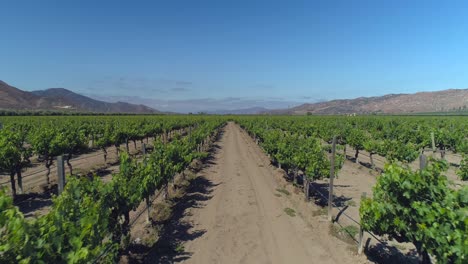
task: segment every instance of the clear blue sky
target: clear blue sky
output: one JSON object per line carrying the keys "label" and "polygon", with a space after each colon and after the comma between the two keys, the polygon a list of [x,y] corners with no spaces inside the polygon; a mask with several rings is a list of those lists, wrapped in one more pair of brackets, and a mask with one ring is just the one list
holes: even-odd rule
{"label": "clear blue sky", "polygon": [[[205,105],[210,102],[219,107],[227,101],[225,108],[256,105],[269,106],[276,104],[282,107],[296,103],[326,99],[344,98],[468,87],[468,1],[462,1],[263,1],[101,1],[0,1],[0,79],[21,89],[32,90],[53,87],[63,87],[82,93],[110,100],[125,99],[135,102],[141,101],[162,108],[187,102]],[[238,100],[243,104],[231,104]]]}

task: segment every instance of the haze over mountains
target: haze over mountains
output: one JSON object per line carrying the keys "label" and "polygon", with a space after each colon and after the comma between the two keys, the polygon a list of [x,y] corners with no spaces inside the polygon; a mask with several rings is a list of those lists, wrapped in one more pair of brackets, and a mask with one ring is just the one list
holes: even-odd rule
{"label": "haze over mountains", "polygon": [[159,111],[143,105],[130,104],[125,102],[110,103],[92,99],[73,92],[63,88],[53,88],[44,90],[28,92],[9,85],[1,80],[0,83],[0,109],[9,110],[41,110],[64,111],[89,112],[100,113],[159,113]]}
{"label": "haze over mountains", "polygon": [[267,113],[272,110],[262,107],[250,107],[252,108],[248,108],[229,110],[223,110],[209,111],[208,114],[212,114],[225,115],[229,114],[234,115],[245,115],[258,114]]}
{"label": "haze over mountains", "polygon": [[[290,114],[299,115],[308,113],[313,114],[370,114],[374,113],[387,114],[437,112],[458,111],[468,111],[468,89],[450,89],[436,92],[422,92],[414,94],[392,94],[375,97],[361,97],[354,99],[346,99],[304,104],[287,109],[271,110],[254,105],[248,108],[210,111],[205,111],[210,114]],[[162,113],[157,110],[142,104],[132,104],[125,102],[117,102],[111,103],[90,98],[73,92],[63,88],[55,88],[29,92],[18,89],[0,80],[0,109],[9,110],[48,110],[105,113]],[[197,109],[193,113],[201,112]]]}
{"label": "haze over mountains", "polygon": [[468,89],[450,89],[446,90],[433,92],[421,92],[413,94],[392,94],[375,97],[361,97],[354,99],[335,100],[310,104],[305,104],[288,109],[270,111],[274,114],[322,114],[326,115],[335,114],[369,114],[373,113],[388,114],[413,113],[436,112],[458,111],[462,110],[467,112],[468,104]]}

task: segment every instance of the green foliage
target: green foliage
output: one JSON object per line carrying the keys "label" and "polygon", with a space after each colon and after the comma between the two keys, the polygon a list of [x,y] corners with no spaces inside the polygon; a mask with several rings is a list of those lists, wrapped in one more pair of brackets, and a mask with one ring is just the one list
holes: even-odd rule
{"label": "green foliage", "polygon": [[4,189],[0,189],[0,194],[0,263],[29,263],[30,261],[29,254],[34,253],[35,249],[35,237],[30,235],[35,231],[34,225],[25,220],[24,217],[17,207],[13,206],[13,199],[7,196]]}
{"label": "green foliage", "polygon": [[83,263],[92,261],[104,251],[109,246],[113,243],[111,240],[107,239],[112,227],[109,223],[111,210],[111,205],[106,194],[110,192],[109,186],[104,185],[102,181],[98,178],[89,179],[87,178],[76,178],[69,178],[64,192],[59,196],[54,199],[52,210],[46,215],[38,219],[36,224],[39,231],[36,253],[41,253],[36,256],[37,260],[45,260],[56,263],[64,262],[71,263]]}
{"label": "green foliage", "polygon": [[22,154],[21,156],[21,151],[18,147],[18,139],[17,134],[5,129],[0,131],[0,172],[8,173],[8,174],[14,171],[17,163],[21,162]]}
{"label": "green foliage", "polygon": [[409,163],[413,161],[418,157],[419,153],[419,152],[414,144],[410,143],[401,143],[395,140],[385,140],[383,143],[383,148],[385,152],[386,152],[384,156],[390,161],[398,161],[406,163]]}
{"label": "green foliage", "polygon": [[[107,259],[112,262],[119,246],[126,244],[129,227],[129,212],[145,199],[169,181],[195,158],[207,157],[207,152],[196,152],[197,145],[212,136],[212,132],[224,122],[226,118],[195,116],[156,116],[103,116],[98,118],[91,116],[72,117],[2,117],[0,121],[6,126],[0,132],[0,170],[4,173],[13,174],[29,163],[29,158],[33,153],[50,165],[55,156],[65,154],[76,154],[86,149],[89,141],[93,140],[95,145],[106,153],[106,148],[150,137],[155,137],[154,151],[138,163],[125,153],[121,153],[121,170],[110,183],[104,184],[98,179],[80,179],[70,178],[65,192],[54,200],[54,207],[49,214],[35,221],[26,221],[22,215],[11,203],[5,192],[0,194],[1,211],[0,220],[0,263],[35,262],[89,262],[108,249]],[[422,149],[431,145],[430,132],[434,131],[437,147],[465,154],[458,173],[461,178],[467,178],[467,163],[468,141],[467,137],[468,125],[464,117],[298,117],[263,117],[234,117],[250,134],[259,139],[260,146],[287,170],[302,170],[310,180],[328,177],[330,169],[329,151],[332,138],[336,136],[338,144],[344,146],[350,145],[357,150],[356,155],[363,149],[393,161],[408,163],[414,160]],[[435,163],[421,174],[397,165],[390,165],[385,174],[381,177],[373,200],[364,200],[361,213],[367,217],[367,228],[378,230],[395,238],[416,243],[420,251],[426,251],[436,256],[442,262],[466,262],[466,218],[466,188],[456,191],[451,190],[441,172],[446,165]],[[175,136],[167,145],[158,140],[161,133],[189,126],[194,128],[188,137]],[[337,154],[335,158],[335,172],[339,171],[344,161],[344,156]]]}
{"label": "green foliage", "polygon": [[315,138],[308,138],[301,141],[299,147],[295,150],[294,155],[294,160],[300,170],[304,170],[306,175],[311,179],[317,179],[329,176],[330,168],[330,162],[327,157],[321,146],[320,141]]}
{"label": "green foliage", "polygon": [[[241,125],[253,134],[257,135],[261,140],[261,146],[286,170],[292,169],[295,170],[302,170],[309,179],[320,179],[325,177],[329,177],[331,163],[319,139],[313,136],[315,133],[312,127],[303,134],[299,133],[293,133],[279,129],[257,122],[248,122],[242,119]],[[335,161],[335,171],[337,174],[343,163],[344,158],[338,155]]]}
{"label": "green foliage", "polygon": [[435,142],[436,147],[437,147],[441,149],[455,149],[455,147],[457,143],[456,141],[457,141],[456,137],[453,136],[457,134],[451,132],[448,128],[444,127],[435,130],[434,134]]}
{"label": "green foliage", "polygon": [[458,169],[457,173],[461,180],[466,181],[468,180],[468,155],[464,155],[462,160],[460,164],[459,171]]}
{"label": "green foliage", "polygon": [[364,150],[365,150],[371,154],[379,154],[383,156],[385,156],[385,148],[383,142],[378,140],[372,139],[368,139],[370,140],[365,141],[363,145]]}
{"label": "green foliage", "polygon": [[[138,162],[130,157],[128,153],[124,152],[120,154],[120,172],[114,175],[110,183],[105,184],[98,177],[90,178],[84,177],[80,178],[68,177],[66,187],[60,196],[53,199],[53,206],[49,213],[35,220],[26,221],[23,215],[12,203],[12,199],[1,189],[0,194],[0,263],[89,263],[98,260],[102,262],[114,262],[119,248],[127,246],[130,227],[130,211],[134,210],[141,202],[177,173],[182,171],[191,160],[184,157],[196,151],[196,146],[205,139],[211,136],[218,127],[223,124],[223,120],[213,120],[209,122],[201,122],[188,139],[175,140],[166,145],[156,142],[155,151],[145,158],[143,162]],[[51,153],[50,148],[43,143],[47,141],[56,142],[56,146],[62,146],[57,139],[63,140],[66,135],[48,128],[42,135],[49,136],[46,140],[40,140],[37,135],[34,139],[38,144],[37,150],[42,149],[43,153]],[[76,143],[82,142],[84,132],[69,133],[79,138]],[[13,149],[6,141],[0,141],[4,145],[9,147],[5,150]],[[8,157],[15,156],[9,152],[5,152]]]}
{"label": "green foliage", "polygon": [[296,215],[296,213],[294,209],[287,207],[289,208],[285,208],[284,211],[286,214],[292,217],[295,217]]}
{"label": "green foliage", "polygon": [[276,191],[284,194],[288,196],[290,195],[290,192],[283,188],[277,188]]}
{"label": "green foliage", "polygon": [[356,150],[363,150],[364,148],[364,144],[368,139],[368,138],[364,131],[363,131],[359,129],[351,129],[349,132],[348,136],[347,134],[347,143],[351,146]]}
{"label": "green foliage", "polygon": [[23,129],[18,129],[17,131],[6,129],[2,129],[0,132],[0,173],[5,173],[10,175],[11,181],[11,187],[13,195],[16,196],[16,188],[14,180],[14,175],[17,174],[19,182],[22,168],[30,163],[29,157],[30,158],[32,153],[31,149],[25,147],[26,135],[26,131]]}
{"label": "green foliage", "polygon": [[41,156],[44,159],[48,159],[63,154],[64,152],[66,142],[63,142],[60,136],[58,131],[51,126],[45,125],[40,129],[38,129],[35,133],[31,135],[31,144],[32,142],[34,152]]}
{"label": "green foliage", "polygon": [[340,231],[341,232],[347,233],[351,238],[355,238],[356,236],[359,232],[359,228],[353,225],[347,225],[349,226],[342,227]]}
{"label": "green foliage", "polygon": [[386,166],[385,171],[378,179],[377,183],[373,190],[373,198],[368,198],[362,201],[360,209],[361,224],[365,230],[371,231],[379,235],[386,235],[400,242],[410,242],[414,244],[421,255],[428,253],[435,255],[441,262],[465,263],[468,255],[467,211],[466,207],[467,201],[467,188],[458,191],[450,190],[448,180],[442,173],[447,167],[447,163],[433,161],[423,172],[414,172],[407,168],[395,164]]}

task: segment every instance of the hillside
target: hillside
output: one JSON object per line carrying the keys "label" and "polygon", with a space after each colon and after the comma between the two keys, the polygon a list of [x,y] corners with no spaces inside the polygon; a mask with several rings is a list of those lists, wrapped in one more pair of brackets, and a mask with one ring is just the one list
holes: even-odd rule
{"label": "hillside", "polygon": [[378,113],[387,114],[410,113],[439,112],[468,109],[468,89],[450,89],[436,92],[421,92],[413,94],[392,94],[376,97],[361,97],[354,99],[349,99],[335,100],[310,104],[305,104],[288,109],[283,109],[271,111],[272,114],[304,114],[308,113],[315,114],[361,114]]}
{"label": "hillside", "polygon": [[159,111],[143,105],[136,105],[123,102],[111,103],[96,100],[86,97],[63,88],[53,88],[45,90],[35,91],[31,92],[23,91],[0,80],[0,109],[11,110],[62,110],[82,112],[111,113],[159,113]]}
{"label": "hillside", "polygon": [[0,109],[11,109],[16,110],[25,109],[23,110],[35,109],[36,103],[39,99],[39,97],[31,93],[17,89],[17,88],[13,87],[2,81],[0,81]]}

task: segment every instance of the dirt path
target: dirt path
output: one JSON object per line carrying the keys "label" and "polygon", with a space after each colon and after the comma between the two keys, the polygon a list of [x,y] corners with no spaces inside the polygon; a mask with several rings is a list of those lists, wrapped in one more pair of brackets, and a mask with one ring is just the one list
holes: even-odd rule
{"label": "dirt path", "polygon": [[[159,262],[170,263],[174,262],[195,263],[356,263],[356,259],[341,241],[329,235],[327,227],[328,223],[319,223],[315,226],[307,222],[300,215],[290,216],[284,210],[292,205],[287,196],[278,195],[276,189],[280,187],[274,175],[280,173],[270,166],[268,160],[257,145],[235,123],[229,123],[219,144],[220,149],[215,156],[213,165],[201,172],[201,177],[210,183],[209,194],[206,199],[200,199],[197,204],[186,209],[180,222],[190,223],[190,227],[184,237],[178,237],[182,244],[185,258],[172,257],[166,258],[159,256]],[[155,259],[148,259],[153,264]],[[178,235],[176,230],[173,235]]]}

